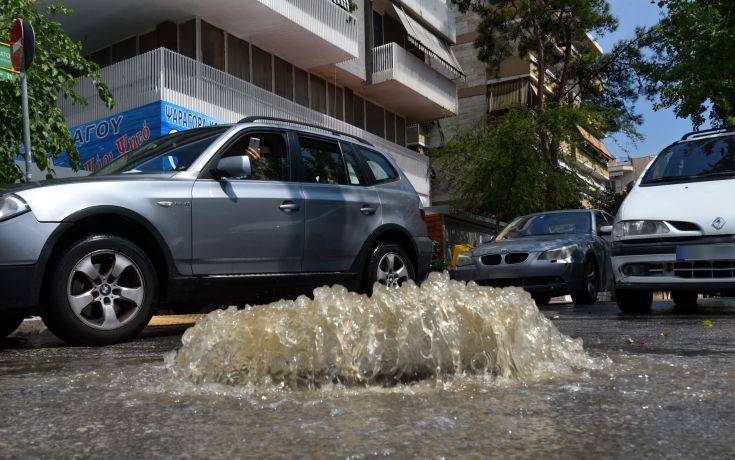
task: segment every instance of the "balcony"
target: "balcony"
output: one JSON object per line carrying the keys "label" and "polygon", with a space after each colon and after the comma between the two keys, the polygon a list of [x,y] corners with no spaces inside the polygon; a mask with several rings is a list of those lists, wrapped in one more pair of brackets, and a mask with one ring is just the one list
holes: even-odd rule
{"label": "balcony", "polygon": [[90,101],[89,105],[83,106],[59,97],[59,104],[69,126],[75,126],[137,108],[150,103],[162,100],[185,107],[227,123],[231,123],[250,115],[282,117],[338,130],[366,139],[379,149],[392,155],[410,180],[418,193],[428,197],[430,192],[428,177],[428,158],[408,149],[342,121],[295,103],[224,72],[169,50],[161,48],[135,57],[102,69],[101,76],[112,92],[116,103],[114,111],[109,111],[96,97],[96,93],[88,78],[78,81],[76,89]]}
{"label": "balcony", "polygon": [[458,110],[457,90],[455,83],[397,44],[391,43],[372,49],[372,84],[365,89],[365,94],[390,109],[405,115],[410,122],[428,121],[455,115]]}
{"label": "balcony", "polygon": [[131,14],[111,14],[109,2],[82,0],[65,0],[65,5],[73,8],[74,14],[61,18],[64,29],[73,38],[84,42],[93,51],[118,41],[151,29],[163,21],[181,22],[198,17],[298,66],[307,69],[318,66],[338,63],[358,57],[360,50],[358,35],[360,23],[341,5],[339,0],[221,0],[194,1],[170,0],[116,0],[114,10]]}
{"label": "balcony", "polygon": [[455,15],[449,0],[401,0],[401,4],[407,9],[411,10],[415,16],[421,18],[425,24],[438,33],[442,35],[451,43],[456,43],[456,28]]}

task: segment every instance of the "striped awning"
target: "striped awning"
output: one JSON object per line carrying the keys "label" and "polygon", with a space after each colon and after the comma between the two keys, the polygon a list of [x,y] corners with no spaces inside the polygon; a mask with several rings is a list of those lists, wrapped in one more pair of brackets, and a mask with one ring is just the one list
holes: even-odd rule
{"label": "striped awning", "polygon": [[415,46],[438,60],[458,77],[465,76],[458,61],[448,45],[410,16],[399,6],[393,3],[393,7],[400,20],[408,33],[409,41]]}

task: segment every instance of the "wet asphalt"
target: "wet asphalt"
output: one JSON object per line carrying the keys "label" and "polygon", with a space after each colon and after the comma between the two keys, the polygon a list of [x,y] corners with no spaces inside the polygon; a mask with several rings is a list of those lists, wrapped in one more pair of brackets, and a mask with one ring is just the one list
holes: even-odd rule
{"label": "wet asphalt", "polygon": [[723,458],[735,456],[735,299],[702,300],[697,311],[678,312],[669,301],[656,301],[652,315],[623,315],[612,302],[582,307],[564,303],[541,308],[564,334],[582,338],[589,354],[610,360],[607,368],[567,380],[497,389],[471,383],[448,389],[419,385],[401,390],[300,394],[251,392],[222,395],[216,390],[193,393],[169,383],[162,356],[178,347],[186,325],[149,327],[136,341],[104,348],[69,347],[33,323],[5,341],[0,352],[0,458],[74,458],[189,457],[193,458],[276,457],[504,457],[703,458]]}

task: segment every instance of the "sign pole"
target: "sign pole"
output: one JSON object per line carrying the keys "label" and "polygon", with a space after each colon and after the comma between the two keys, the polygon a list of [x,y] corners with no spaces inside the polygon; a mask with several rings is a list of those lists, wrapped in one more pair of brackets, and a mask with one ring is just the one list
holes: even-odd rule
{"label": "sign pole", "polygon": [[28,100],[27,77],[26,71],[22,71],[20,74],[21,78],[22,96],[22,106],[23,126],[25,150],[25,178],[26,182],[30,182],[32,176],[30,171],[32,159],[31,142],[30,134],[29,113]]}

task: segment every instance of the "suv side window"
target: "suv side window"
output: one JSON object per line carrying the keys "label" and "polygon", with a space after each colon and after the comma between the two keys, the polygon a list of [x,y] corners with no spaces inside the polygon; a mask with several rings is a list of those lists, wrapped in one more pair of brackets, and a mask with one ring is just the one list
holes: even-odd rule
{"label": "suv side window", "polygon": [[390,182],[398,178],[398,174],[387,159],[381,154],[371,150],[360,147],[356,147],[363,158],[373,176],[376,183]]}
{"label": "suv side window", "polygon": [[[252,173],[249,177],[235,178],[242,180],[281,181],[287,181],[289,178],[289,164],[286,143],[282,134],[273,132],[249,132],[237,139],[234,143],[230,144],[222,154],[220,158],[247,155],[251,157],[251,163]],[[247,152],[252,138],[256,138],[260,140],[258,152]],[[256,158],[258,154],[260,158]]]}
{"label": "suv side window", "polygon": [[301,159],[303,166],[305,176],[304,181],[309,183],[330,184],[349,184],[347,170],[339,144],[336,142],[331,142],[319,139],[299,136],[299,143]]}

